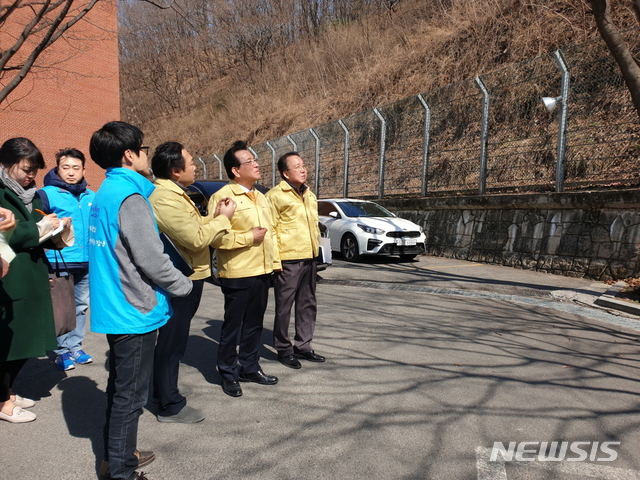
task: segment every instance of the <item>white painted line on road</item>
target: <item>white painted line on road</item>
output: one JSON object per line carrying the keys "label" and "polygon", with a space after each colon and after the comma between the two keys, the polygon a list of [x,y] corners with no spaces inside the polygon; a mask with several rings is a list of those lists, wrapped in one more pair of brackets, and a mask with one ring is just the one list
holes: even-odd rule
{"label": "white painted line on road", "polygon": [[[533,461],[519,461],[513,460],[512,463],[517,463],[519,467],[523,466],[527,467],[547,469],[555,472],[582,476],[599,478],[607,480],[640,480],[640,472],[631,470],[583,462],[571,462],[567,461],[557,462]],[[506,467],[505,462],[501,455],[494,461],[490,461],[492,449],[484,447],[476,447],[476,453],[477,475],[477,480],[508,480],[506,472]]]}

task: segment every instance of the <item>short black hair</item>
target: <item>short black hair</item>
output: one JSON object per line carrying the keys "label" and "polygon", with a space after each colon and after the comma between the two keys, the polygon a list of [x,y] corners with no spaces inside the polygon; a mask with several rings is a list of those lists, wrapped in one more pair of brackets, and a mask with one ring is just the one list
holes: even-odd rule
{"label": "short black hair", "polygon": [[66,148],[58,151],[55,155],[56,163],[59,167],[60,162],[63,157],[69,157],[77,159],[81,161],[84,168],[85,162],[85,157],[83,153],[77,149],[73,148]]}
{"label": "short black hair", "polygon": [[90,154],[93,161],[105,170],[109,168],[122,166],[122,159],[127,149],[134,151],[139,155],[144,135],[139,128],[125,122],[117,121],[113,121],[107,123],[99,130],[93,134],[90,143]]}
{"label": "short black hair", "polygon": [[32,169],[41,169],[45,167],[45,163],[42,154],[32,141],[23,137],[15,137],[4,142],[0,148],[0,163],[3,167],[8,168],[17,164],[22,160],[28,160]]}
{"label": "short black hair", "polygon": [[235,153],[242,150],[248,150],[246,143],[238,140],[239,141],[234,142],[230,149],[225,152],[223,159],[224,166],[228,176],[232,180],[236,179],[234,174],[231,169],[240,167],[240,161],[236,158]]}
{"label": "short black hair", "polygon": [[171,179],[172,170],[176,168],[180,170],[185,170],[185,160],[182,154],[184,146],[178,142],[165,142],[157,147],[152,158],[151,165],[154,175],[158,178],[167,179]]}
{"label": "short black hair", "polygon": [[278,169],[282,178],[284,179],[284,177],[283,173],[288,170],[287,159],[292,156],[300,156],[298,152],[294,151],[293,151],[286,153],[279,157],[277,164]]}

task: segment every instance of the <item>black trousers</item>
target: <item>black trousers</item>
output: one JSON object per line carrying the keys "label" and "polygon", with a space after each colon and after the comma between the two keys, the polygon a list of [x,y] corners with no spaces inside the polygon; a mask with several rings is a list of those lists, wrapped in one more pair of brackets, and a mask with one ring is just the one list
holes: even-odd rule
{"label": "black trousers", "polygon": [[263,328],[263,319],[267,304],[270,274],[252,277],[238,278],[231,279],[221,278],[221,285],[225,300],[225,308],[224,321],[222,327],[217,362],[218,370],[224,380],[229,381],[237,381],[240,372],[249,373],[255,373],[260,369],[259,362],[259,352],[261,336]]}
{"label": "black trousers", "polygon": [[26,363],[28,359],[19,359],[10,361],[0,362],[0,402],[4,402],[10,399],[10,392],[14,382],[19,372]]}
{"label": "black trousers", "polygon": [[179,364],[185,353],[189,336],[191,321],[199,307],[203,290],[204,280],[194,280],[192,292],[184,297],[172,297],[171,302],[173,314],[166,324],[158,330],[158,336],[154,354],[154,394],[159,400],[160,409],[159,416],[171,416],[179,413],[186,404],[186,400],[178,391]]}

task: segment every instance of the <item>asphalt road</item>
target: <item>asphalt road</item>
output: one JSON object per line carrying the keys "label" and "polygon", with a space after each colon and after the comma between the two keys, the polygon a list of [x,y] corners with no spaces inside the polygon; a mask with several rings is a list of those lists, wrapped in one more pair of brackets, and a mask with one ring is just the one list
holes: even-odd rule
{"label": "asphalt road", "polygon": [[[207,285],[201,306],[193,322],[189,347],[181,368],[181,382],[194,388],[189,404],[206,412],[206,421],[193,425],[165,424],[156,421],[151,403],[141,418],[138,447],[155,451],[158,459],[144,469],[152,480],[213,479],[450,479],[506,480],[607,478],[640,479],[640,321],[632,316],[614,314],[589,305],[607,288],[603,283],[432,257],[422,257],[408,264],[390,258],[351,265],[338,260],[324,272],[318,288],[319,314],[313,348],[328,358],[325,364],[304,363],[301,370],[290,370],[278,363],[271,342],[273,310],[272,297],[266,315],[261,364],[266,372],[280,377],[278,386],[243,385],[244,397],[231,399],[222,392],[215,364],[219,332],[223,316],[222,295],[216,287]],[[102,425],[104,421],[107,343],[103,335],[88,333],[85,345],[95,362],[68,372],[58,372],[50,357],[30,360],[15,385],[16,393],[38,400],[35,423],[17,425],[0,422],[0,432],[5,440],[0,453],[0,480],[92,479],[102,457]],[[534,454],[527,455],[535,461],[490,461],[493,442],[615,442],[616,460],[567,461],[543,462]]]}

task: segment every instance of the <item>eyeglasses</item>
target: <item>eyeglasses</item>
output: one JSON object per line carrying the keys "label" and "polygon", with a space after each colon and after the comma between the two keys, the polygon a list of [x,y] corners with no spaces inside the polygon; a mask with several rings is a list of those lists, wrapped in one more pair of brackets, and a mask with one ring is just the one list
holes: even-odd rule
{"label": "eyeglasses", "polygon": [[148,146],[141,146],[139,149],[139,151],[144,151],[148,156],[149,152],[150,147]]}
{"label": "eyeglasses", "polygon": [[307,170],[307,166],[303,164],[298,166],[290,168],[287,170],[296,171],[300,171]]}
{"label": "eyeglasses", "polygon": [[239,164],[240,168],[242,165],[250,164],[248,165],[258,165],[258,162],[254,159],[244,162],[240,162]]}

